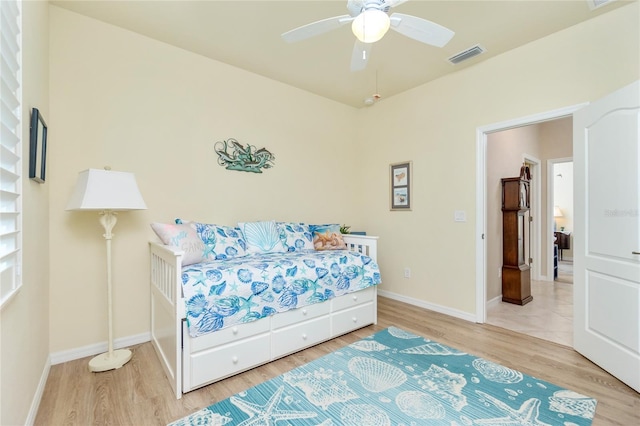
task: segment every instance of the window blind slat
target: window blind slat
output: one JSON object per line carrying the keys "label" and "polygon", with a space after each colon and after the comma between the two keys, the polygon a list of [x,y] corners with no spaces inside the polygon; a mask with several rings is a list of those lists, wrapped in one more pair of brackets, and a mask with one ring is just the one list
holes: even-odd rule
{"label": "window blind slat", "polygon": [[20,4],[15,0],[0,0],[0,153],[1,157],[0,162],[0,273],[2,280],[0,287],[0,308],[11,300],[22,284],[20,273],[22,252],[21,247],[22,243],[21,166],[22,143],[21,126],[21,92],[20,19]]}

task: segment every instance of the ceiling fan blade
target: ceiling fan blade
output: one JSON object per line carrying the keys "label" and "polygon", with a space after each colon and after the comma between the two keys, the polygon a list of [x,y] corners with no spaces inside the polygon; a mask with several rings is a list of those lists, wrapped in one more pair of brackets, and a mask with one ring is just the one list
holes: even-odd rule
{"label": "ceiling fan blade", "polygon": [[384,0],[384,2],[387,6],[391,7],[395,7],[409,0]]}
{"label": "ceiling fan blade", "polygon": [[352,54],[351,63],[351,72],[360,71],[365,69],[369,58],[372,47],[372,43],[363,43],[356,39],[353,50]]}
{"label": "ceiling fan blade", "polygon": [[423,43],[432,45],[438,47],[442,47],[448,43],[455,34],[453,31],[440,25],[422,18],[399,13],[393,13],[390,17],[392,29],[408,37]]}
{"label": "ceiling fan blade", "polygon": [[348,23],[352,22],[354,18],[348,15],[337,16],[318,21],[299,27],[284,33],[281,35],[284,40],[290,43],[300,41],[321,34],[325,33],[338,28]]}
{"label": "ceiling fan blade", "polygon": [[354,17],[358,16],[363,10],[365,4],[365,0],[348,0],[347,3],[347,9],[349,10],[349,14]]}

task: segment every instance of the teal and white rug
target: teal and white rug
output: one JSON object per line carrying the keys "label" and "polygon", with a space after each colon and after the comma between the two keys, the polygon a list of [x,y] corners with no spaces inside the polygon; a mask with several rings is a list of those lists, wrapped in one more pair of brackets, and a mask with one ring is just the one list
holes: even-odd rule
{"label": "teal and white rug", "polygon": [[169,425],[312,426],[347,426],[492,425],[557,425],[570,426],[591,424],[596,409],[596,400],[481,358],[457,350],[395,327],[391,327],[291,371],[203,409]]}

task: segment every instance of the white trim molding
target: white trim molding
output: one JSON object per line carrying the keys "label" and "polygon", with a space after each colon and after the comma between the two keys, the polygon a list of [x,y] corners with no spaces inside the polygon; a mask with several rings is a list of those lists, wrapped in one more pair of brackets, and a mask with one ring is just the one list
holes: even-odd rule
{"label": "white trim molding", "polygon": [[[82,347],[54,353],[50,354],[51,361],[51,365],[56,365],[62,363],[96,355],[107,351],[108,347],[108,341],[102,342]],[[136,335],[120,338],[114,340],[114,348],[119,349],[151,341],[151,332],[147,332]]]}
{"label": "white trim molding", "polygon": [[475,322],[475,315],[470,313],[427,302],[380,289],[378,289],[378,295],[419,307],[461,319],[471,322]]}
{"label": "white trim molding", "polygon": [[575,105],[532,115],[508,120],[479,127],[476,131],[476,255],[476,314],[473,322],[486,323],[486,309],[487,305],[486,286],[486,242],[485,238],[486,230],[486,156],[487,134],[539,123],[573,115],[573,113],[589,103],[581,103]]}

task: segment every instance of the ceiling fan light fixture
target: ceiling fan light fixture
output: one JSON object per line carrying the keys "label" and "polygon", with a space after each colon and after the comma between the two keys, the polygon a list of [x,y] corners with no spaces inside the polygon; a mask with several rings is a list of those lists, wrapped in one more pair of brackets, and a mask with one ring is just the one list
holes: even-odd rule
{"label": "ceiling fan light fixture", "polygon": [[362,43],[373,43],[380,40],[390,28],[390,19],[386,12],[376,9],[367,9],[357,16],[352,23],[352,32]]}

